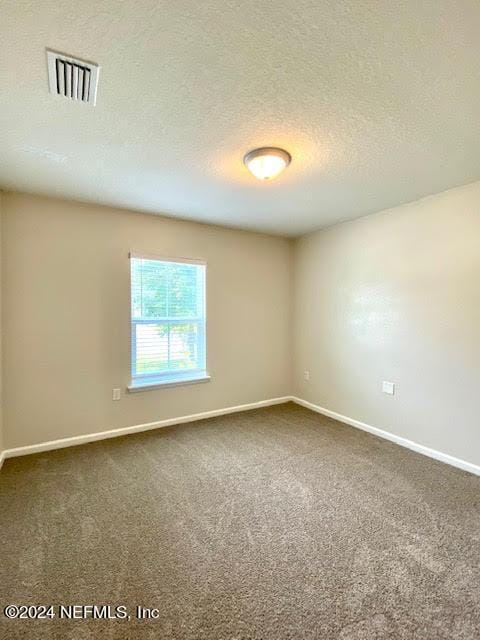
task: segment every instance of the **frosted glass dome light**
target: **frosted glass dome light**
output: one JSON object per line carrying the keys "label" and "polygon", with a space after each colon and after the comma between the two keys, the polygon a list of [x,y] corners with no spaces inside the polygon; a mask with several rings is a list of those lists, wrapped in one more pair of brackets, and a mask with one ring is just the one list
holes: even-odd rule
{"label": "frosted glass dome light", "polygon": [[244,158],[244,163],[251,173],[259,180],[270,180],[279,176],[291,162],[291,157],[289,153],[283,149],[271,147],[266,147],[253,150],[246,154]]}

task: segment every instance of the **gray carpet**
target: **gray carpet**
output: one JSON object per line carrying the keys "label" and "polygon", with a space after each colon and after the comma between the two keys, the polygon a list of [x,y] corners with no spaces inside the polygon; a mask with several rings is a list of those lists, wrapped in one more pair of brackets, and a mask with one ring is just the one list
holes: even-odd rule
{"label": "gray carpet", "polygon": [[[288,404],[7,461],[0,475],[2,572],[0,584],[2,608],[6,603],[127,605],[132,620],[1,620],[5,639],[203,639],[207,640],[362,639],[478,639],[480,635],[480,478],[406,450],[292,404]],[[159,608],[158,620],[135,620],[135,605]]]}

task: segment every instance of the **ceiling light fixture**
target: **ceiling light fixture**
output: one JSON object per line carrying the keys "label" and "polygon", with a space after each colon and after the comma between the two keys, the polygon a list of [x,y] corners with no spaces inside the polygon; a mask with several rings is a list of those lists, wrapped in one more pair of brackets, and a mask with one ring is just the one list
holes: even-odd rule
{"label": "ceiling light fixture", "polygon": [[251,173],[259,180],[268,180],[276,178],[284,171],[291,161],[291,157],[289,153],[283,149],[271,147],[266,147],[253,150],[246,154],[244,158],[244,163]]}

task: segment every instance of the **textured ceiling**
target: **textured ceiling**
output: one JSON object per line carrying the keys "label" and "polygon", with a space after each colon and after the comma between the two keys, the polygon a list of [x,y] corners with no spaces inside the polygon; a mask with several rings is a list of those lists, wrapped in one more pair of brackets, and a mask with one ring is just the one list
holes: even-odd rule
{"label": "textured ceiling", "polygon": [[[102,203],[197,220],[295,236],[339,220],[356,217],[480,178],[480,3],[476,0],[231,0],[155,0],[0,0],[0,187]],[[97,104],[95,108],[51,96],[48,92],[45,53],[46,46],[101,64]],[[284,147],[293,155],[292,165],[273,183],[257,183],[241,162],[246,151],[265,144]]]}

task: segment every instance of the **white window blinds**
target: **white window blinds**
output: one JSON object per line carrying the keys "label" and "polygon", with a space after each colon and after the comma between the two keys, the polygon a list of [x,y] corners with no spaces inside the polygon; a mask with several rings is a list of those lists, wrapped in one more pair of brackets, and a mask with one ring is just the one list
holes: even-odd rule
{"label": "white window blinds", "polygon": [[206,340],[205,285],[206,265],[198,262],[178,261],[137,256],[131,256],[131,336],[132,358],[132,386],[145,386],[156,384],[194,380],[206,376]]}

